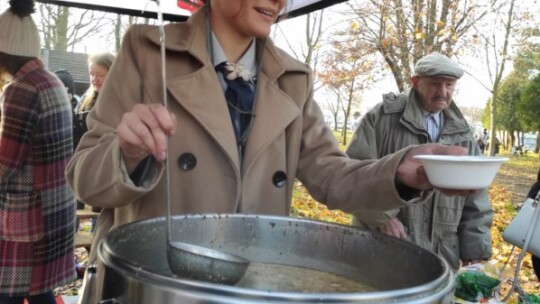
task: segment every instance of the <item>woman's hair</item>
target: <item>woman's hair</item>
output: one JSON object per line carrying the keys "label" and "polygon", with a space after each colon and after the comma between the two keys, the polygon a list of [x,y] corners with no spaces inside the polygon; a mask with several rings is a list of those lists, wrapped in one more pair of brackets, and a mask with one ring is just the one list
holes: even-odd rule
{"label": "woman's hair", "polygon": [[[112,65],[115,58],[114,54],[108,53],[99,53],[93,55],[89,57],[88,62],[89,65],[92,64],[100,66],[104,68],[108,71]],[[89,111],[93,105],[92,103],[96,96],[97,92],[92,84],[87,90],[84,95],[85,97],[81,104],[80,109],[79,107],[79,112]]]}
{"label": "woman's hair", "polygon": [[281,15],[276,19],[276,23],[280,21],[280,20],[284,20],[289,18],[289,14],[293,6],[293,1],[295,0],[287,0],[287,1],[283,9],[288,12]]}
{"label": "woman's hair", "polygon": [[0,53],[0,72],[4,73],[8,73],[12,75],[14,75],[19,71],[21,67],[27,63],[27,62],[32,60],[36,58],[30,57],[13,55],[1,52]]}

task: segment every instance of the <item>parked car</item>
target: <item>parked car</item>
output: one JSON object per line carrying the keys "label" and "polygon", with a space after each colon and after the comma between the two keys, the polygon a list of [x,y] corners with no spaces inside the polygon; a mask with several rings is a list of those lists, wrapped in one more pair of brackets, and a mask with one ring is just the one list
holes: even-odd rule
{"label": "parked car", "polygon": [[537,143],[536,135],[533,136],[535,137],[525,137],[523,140],[523,144],[524,148],[525,148],[529,151],[534,151],[536,147]]}

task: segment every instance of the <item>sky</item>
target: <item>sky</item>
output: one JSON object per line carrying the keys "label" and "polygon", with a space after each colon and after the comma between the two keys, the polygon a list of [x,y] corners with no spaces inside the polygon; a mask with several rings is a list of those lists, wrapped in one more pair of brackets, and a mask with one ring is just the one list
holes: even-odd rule
{"label": "sky", "polygon": [[[460,79],[457,92],[455,96],[455,102],[460,106],[477,107],[484,108],[490,93],[479,81],[490,87],[490,80],[486,70],[482,65],[483,63],[471,58],[460,58],[464,62],[460,62],[467,72],[475,76],[474,78],[467,73]],[[396,92],[397,88],[393,79],[390,77],[381,81],[365,92],[364,92],[361,105],[359,111],[364,112],[379,102],[383,93]],[[303,42],[305,38],[305,17],[302,16],[283,21],[279,25],[294,48],[298,48]],[[332,6],[332,7],[325,10],[325,28],[330,30],[343,24],[344,16],[343,12],[348,10],[348,6],[343,3]],[[86,53],[94,53],[106,50],[111,51],[112,43],[102,38],[96,38],[94,39],[88,39],[87,43],[79,44],[75,51]],[[275,43],[286,51],[290,50],[289,46],[277,34]],[[332,98],[332,96],[325,96],[320,89],[316,94],[315,98],[320,101],[326,98]],[[149,0],[121,0],[124,1],[132,1],[145,3]],[[0,9],[5,9],[8,5],[0,2]],[[306,0],[295,0],[293,4],[298,5],[300,1]],[[506,70],[506,74],[511,71],[511,64]],[[37,17],[35,13],[33,18]],[[167,3],[171,1],[164,1]]]}

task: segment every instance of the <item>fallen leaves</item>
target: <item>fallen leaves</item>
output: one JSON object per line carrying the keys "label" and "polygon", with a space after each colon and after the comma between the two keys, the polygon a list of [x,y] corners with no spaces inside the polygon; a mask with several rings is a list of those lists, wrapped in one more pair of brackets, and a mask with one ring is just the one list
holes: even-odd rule
{"label": "fallen leaves", "polygon": [[[503,164],[489,190],[490,197],[494,212],[494,220],[492,228],[492,241],[493,255],[490,263],[500,270],[508,263],[503,272],[504,281],[500,291],[503,296],[507,294],[511,286],[509,280],[513,278],[517,260],[520,249],[516,248],[512,251],[512,245],[502,240],[502,233],[516,213],[516,205],[524,201],[529,189],[536,179],[536,174],[540,166],[538,154],[529,153],[528,157],[512,157],[510,161]],[[291,216],[306,218],[343,224],[351,224],[351,216],[338,210],[329,210],[326,206],[314,201],[301,183],[297,182],[294,189]],[[533,271],[530,254],[526,254],[519,276],[521,289],[529,294],[540,294],[540,284]],[[508,303],[517,303],[517,295],[513,294]]]}
{"label": "fallen leaves", "polygon": [[315,201],[309,194],[299,181],[297,181],[294,188],[292,205],[291,216],[295,217],[306,218],[329,222],[350,225],[352,220],[352,216],[339,210],[329,210],[326,206]]}

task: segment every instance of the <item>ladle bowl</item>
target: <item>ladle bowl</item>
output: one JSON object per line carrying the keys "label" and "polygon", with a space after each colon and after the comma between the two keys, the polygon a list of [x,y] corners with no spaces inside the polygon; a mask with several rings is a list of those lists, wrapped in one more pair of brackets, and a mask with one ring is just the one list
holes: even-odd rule
{"label": "ladle bowl", "polygon": [[188,278],[214,283],[232,285],[236,284],[244,275],[249,265],[249,261],[239,256],[197,245],[180,242],[170,242],[167,251],[169,265],[172,271],[177,275]]}

